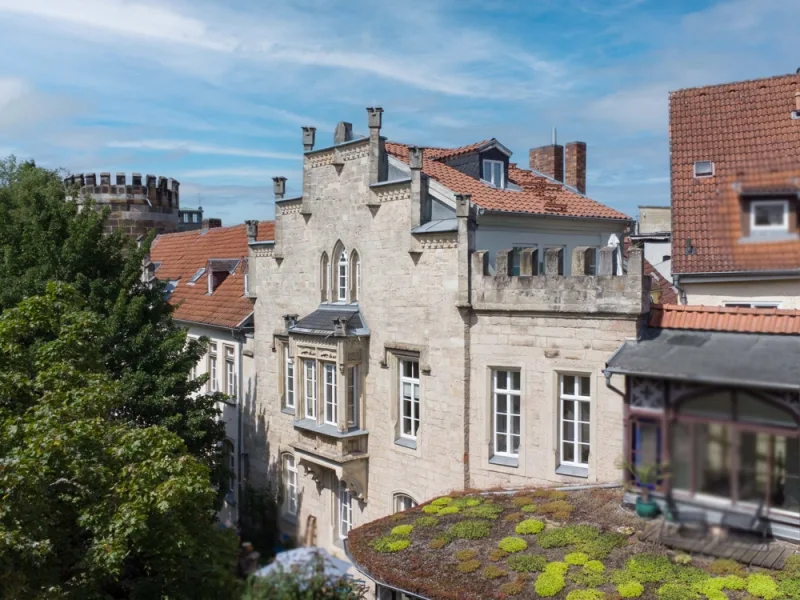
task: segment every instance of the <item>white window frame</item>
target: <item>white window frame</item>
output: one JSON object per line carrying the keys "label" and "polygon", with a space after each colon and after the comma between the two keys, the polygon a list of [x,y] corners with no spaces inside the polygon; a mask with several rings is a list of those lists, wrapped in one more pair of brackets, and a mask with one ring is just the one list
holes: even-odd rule
{"label": "white window frame", "polygon": [[346,487],[345,483],[340,480],[338,494],[338,531],[340,539],[346,539],[353,526],[352,494]]}
{"label": "white window frame", "polygon": [[[591,374],[583,373],[561,373],[559,377],[559,408],[559,427],[558,431],[559,447],[559,465],[588,468],[592,450],[591,433],[591,413],[595,412],[592,407],[592,379]],[[573,423],[573,441],[564,441],[564,401],[575,402],[574,419],[565,421]],[[573,377],[576,385],[580,388],[582,384],[581,380],[585,378],[589,379],[589,394],[564,394],[564,377]],[[573,447],[573,454],[574,460],[570,461],[564,459],[564,443],[571,443]],[[590,431],[590,442],[583,442],[580,425],[584,423],[588,424]],[[580,450],[583,445],[589,446],[589,454],[585,463],[580,460]],[[583,420],[583,402],[590,407],[590,417],[588,421]]]}
{"label": "white window frame", "polygon": [[317,364],[315,360],[306,358],[303,362],[304,386],[304,414],[305,418],[316,419],[317,413],[317,398],[318,394],[317,379]]}
{"label": "white window frame", "polygon": [[[519,369],[506,369],[492,369],[492,433],[493,455],[514,458],[518,458],[522,435],[521,410],[521,373]],[[498,411],[498,395],[506,395],[506,411],[502,413]],[[506,426],[504,432],[498,431],[498,417],[502,414],[506,419]],[[514,416],[520,420],[519,434],[512,433],[512,424]],[[498,380],[499,373],[506,373],[506,388],[499,387]],[[520,384],[518,389],[513,389],[513,374],[519,375]],[[513,397],[519,398],[519,413],[514,413],[513,408]],[[505,442],[505,451],[498,451],[498,442],[503,438]],[[512,451],[514,437],[518,437],[517,452]]]}
{"label": "white window frame", "polygon": [[744,300],[742,301],[728,301],[724,302],[724,307],[742,307],[739,305],[749,305],[748,308],[781,308],[781,302],[756,301]]}
{"label": "white window frame", "polygon": [[[505,188],[505,166],[503,161],[487,159],[482,159],[482,179],[497,188]],[[499,165],[499,173],[500,181],[498,182],[494,180],[495,170]],[[487,169],[489,172],[491,178],[487,178]]]}
{"label": "white window frame", "polygon": [[234,398],[237,398],[237,387],[235,363],[235,351],[233,347],[224,345],[225,357],[226,394]]}
{"label": "white window frame", "polygon": [[358,381],[359,374],[358,365],[347,367],[346,413],[346,419],[348,427],[354,427],[358,428],[359,424],[359,379]]}
{"label": "white window frame", "polygon": [[285,496],[284,507],[285,513],[296,517],[298,505],[298,473],[295,456],[290,453],[284,453],[284,484],[286,492]]}
{"label": "white window frame", "polygon": [[417,502],[409,494],[398,492],[393,495],[393,513],[403,512],[417,506]]}
{"label": "white window frame", "polygon": [[[715,174],[715,165],[713,161],[695,161],[693,165],[693,174],[694,178],[704,178],[713,177]],[[710,173],[698,173],[698,165],[706,163],[710,165]]]}
{"label": "white window frame", "polygon": [[212,342],[209,348],[209,383],[211,392],[217,392],[219,387],[217,377],[217,346],[216,342]]}
{"label": "white window frame", "polygon": [[[404,357],[398,359],[399,385],[399,417],[400,429],[399,433],[401,438],[412,440],[416,440],[418,431],[421,423],[420,414],[420,407],[421,401],[420,394],[419,359],[406,358]],[[409,403],[409,411],[406,415],[406,398],[404,392],[404,388],[406,384],[410,386],[411,395],[408,399]],[[406,376],[405,371],[406,363],[411,365],[411,376]],[[406,432],[406,422],[410,423],[410,428],[411,434]],[[417,377],[413,377],[415,369]]]}
{"label": "white window frame", "polygon": [[356,282],[355,290],[356,294],[355,299],[357,302],[360,298],[360,292],[361,270],[361,266],[360,255],[357,255],[355,263],[355,274]]}
{"label": "white window frame", "polygon": [[285,408],[295,409],[295,373],[294,362],[289,353],[289,348],[288,344],[284,344],[284,381],[285,403]]}
{"label": "white window frame", "polygon": [[[751,233],[756,232],[788,232],[789,224],[789,204],[788,200],[753,200],[750,204],[750,229]],[[756,208],[766,206],[781,206],[783,210],[783,219],[781,225],[756,225]]]}
{"label": "white window frame", "polygon": [[324,377],[323,381],[324,391],[324,408],[323,421],[325,424],[338,425],[337,379],[336,364],[328,362],[323,363],[323,371]]}
{"label": "white window frame", "polygon": [[348,292],[349,287],[348,284],[348,260],[346,251],[343,247],[337,265],[337,299],[341,302],[347,302]]}

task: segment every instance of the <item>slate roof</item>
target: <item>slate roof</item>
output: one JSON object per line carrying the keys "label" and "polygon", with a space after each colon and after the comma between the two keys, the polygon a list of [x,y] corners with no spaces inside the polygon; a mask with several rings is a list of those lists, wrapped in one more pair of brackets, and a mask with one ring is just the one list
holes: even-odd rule
{"label": "slate roof", "polygon": [[[670,94],[670,126],[672,191],[673,273],[701,273],[800,268],[800,240],[751,243],[740,243],[742,224],[739,194],[733,187],[736,183],[758,188],[787,187],[795,194],[798,189],[795,178],[800,176],[800,121],[791,117],[800,80],[800,75],[792,74],[769,78],[675,91]],[[696,161],[714,161],[715,176],[695,179],[692,167]],[[695,248],[695,254],[686,254],[686,244],[689,237]]]}
{"label": "slate roof", "polygon": [[342,318],[346,320],[345,328],[347,336],[367,336],[370,332],[359,310],[358,305],[328,304],[322,304],[313,312],[297,321],[293,327],[289,329],[289,333],[295,333],[328,336],[333,334],[335,329],[334,323],[336,319]]}
{"label": "slate roof", "polygon": [[[487,210],[494,211],[576,217],[588,217],[609,219],[630,220],[628,216],[587,197],[560,183],[528,170],[521,169],[512,163],[509,167],[508,179],[523,189],[519,190],[495,188],[469,176],[445,164],[441,159],[472,152],[496,140],[488,140],[454,149],[425,148],[423,154],[423,172],[455,192],[471,194],[473,203]],[[388,141],[385,148],[389,154],[402,161],[408,162],[408,145]]]}
{"label": "slate roof", "polygon": [[[790,335],[800,335],[800,310],[767,308],[718,307],[662,304],[652,306],[648,318],[648,326],[666,329],[676,329],[765,334]],[[800,349],[800,342],[795,338],[794,342]],[[800,365],[800,358],[794,368]]]}
{"label": "slate roof", "polygon": [[[160,281],[178,281],[170,297],[170,303],[178,306],[172,316],[178,320],[214,326],[235,327],[253,312],[253,299],[244,296],[244,271],[248,254],[248,241],[246,233],[246,226],[242,224],[230,227],[213,228],[206,231],[198,230],[160,235],[154,240],[151,250],[151,261],[161,263],[155,274]],[[229,267],[235,265],[235,271],[224,280],[211,295],[207,294],[206,272],[193,285],[188,282],[201,268],[207,267],[212,259],[217,265]],[[259,223],[257,240],[266,241],[274,238],[274,221],[263,221]]]}

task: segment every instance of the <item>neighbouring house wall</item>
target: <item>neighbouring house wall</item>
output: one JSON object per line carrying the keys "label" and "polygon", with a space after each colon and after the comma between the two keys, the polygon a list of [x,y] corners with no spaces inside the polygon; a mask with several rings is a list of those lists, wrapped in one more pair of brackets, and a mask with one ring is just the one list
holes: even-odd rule
{"label": "neighbouring house wall", "polygon": [[671,206],[657,207],[653,207],[639,206],[639,217],[638,234],[644,234],[669,232],[672,230],[671,225]]}
{"label": "neighbouring house wall", "polygon": [[780,303],[780,308],[789,309],[800,309],[800,280],[757,281],[751,281],[710,283],[686,283],[679,281],[680,288],[686,295],[686,304],[693,305],[722,306],[727,302],[773,302]]}
{"label": "neighbouring house wall", "polygon": [[643,243],[644,257],[667,281],[672,282],[671,263],[671,259],[664,261],[664,256],[671,257],[671,241],[659,242],[646,241]]}

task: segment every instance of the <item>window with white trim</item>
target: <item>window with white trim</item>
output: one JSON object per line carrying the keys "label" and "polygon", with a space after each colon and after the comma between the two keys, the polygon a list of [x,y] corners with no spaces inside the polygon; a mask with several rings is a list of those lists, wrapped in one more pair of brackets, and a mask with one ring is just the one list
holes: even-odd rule
{"label": "window with white trim", "polygon": [[293,516],[297,514],[298,500],[298,472],[294,455],[287,453],[284,456],[284,487],[285,491],[284,508],[286,513]]}
{"label": "window with white trim", "polygon": [[498,188],[505,188],[505,174],[504,163],[501,161],[486,159],[482,161],[482,170],[483,172],[482,179],[487,182]]}
{"label": "window with white trim", "polygon": [[347,427],[358,427],[358,414],[359,392],[358,369],[357,365],[347,368],[347,384],[346,411]]}
{"label": "window with white trim", "polygon": [[290,355],[288,343],[284,347],[284,378],[285,404],[286,408],[295,409],[294,366],[294,362]]}
{"label": "window with white trim", "polygon": [[341,302],[347,302],[348,284],[348,262],[346,250],[342,249],[339,257],[337,270],[338,294],[338,300]]}
{"label": "window with white trim", "polygon": [[235,355],[234,348],[229,346],[224,346],[225,352],[226,387],[225,393],[235,399],[237,395],[237,387],[235,363],[234,359]]}
{"label": "window with white trim", "polygon": [[407,439],[416,440],[418,430],[420,423],[420,393],[419,360],[399,359],[400,385],[399,395],[400,399],[400,436]]}
{"label": "window with white trim", "polygon": [[339,515],[338,522],[339,536],[343,539],[347,537],[353,525],[353,520],[352,497],[351,493],[346,487],[345,482],[339,481],[339,488],[338,501]]}
{"label": "window with white trim", "polygon": [[518,370],[494,370],[492,375],[493,399],[492,407],[493,417],[492,421],[493,433],[493,452],[495,456],[517,458],[519,454],[521,431],[521,376]]}
{"label": "window with white trim", "polygon": [[305,418],[316,419],[317,391],[317,368],[316,361],[307,359],[303,361],[304,371],[304,388]]}
{"label": "window with white trim", "polygon": [[560,464],[569,466],[588,467],[590,450],[590,422],[591,380],[590,376],[572,375],[559,375],[559,399],[560,439],[561,443],[560,454]]}
{"label": "window with white trim", "polygon": [[209,348],[209,384],[211,392],[218,392],[217,365],[217,346],[216,342],[212,342]]}
{"label": "window with white trim", "polygon": [[333,425],[337,425],[338,421],[337,388],[336,390],[336,365],[332,363],[324,363],[324,422]]}
{"label": "window with white trim", "polygon": [[742,301],[735,301],[731,302],[725,302],[723,306],[728,307],[753,308],[780,308],[781,304],[778,302],[764,302]]}
{"label": "window with white trim", "polygon": [[406,494],[400,493],[395,493],[393,499],[394,509],[394,513],[403,512],[417,506],[417,502],[410,496]]}
{"label": "window with white trim", "polygon": [[789,224],[789,204],[788,200],[755,200],[750,203],[751,227],[751,233],[764,232],[788,232]]}
{"label": "window with white trim", "polygon": [[714,163],[711,161],[698,161],[693,164],[694,177],[697,178],[710,177],[714,175]]}

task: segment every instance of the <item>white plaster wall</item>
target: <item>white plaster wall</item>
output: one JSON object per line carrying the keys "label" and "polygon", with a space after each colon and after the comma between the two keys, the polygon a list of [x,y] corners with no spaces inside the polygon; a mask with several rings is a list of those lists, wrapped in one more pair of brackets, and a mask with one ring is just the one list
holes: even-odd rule
{"label": "white plaster wall", "polygon": [[671,256],[671,242],[667,241],[665,242],[645,242],[643,250],[644,258],[668,281],[672,282],[671,265],[671,259],[664,261],[663,256]]}
{"label": "white plaster wall", "polygon": [[713,283],[680,283],[682,289],[686,294],[687,304],[693,305],[722,306],[727,302],[775,302],[780,303],[780,308],[789,309],[800,309],[800,280],[779,280],[775,281],[752,281]]}

